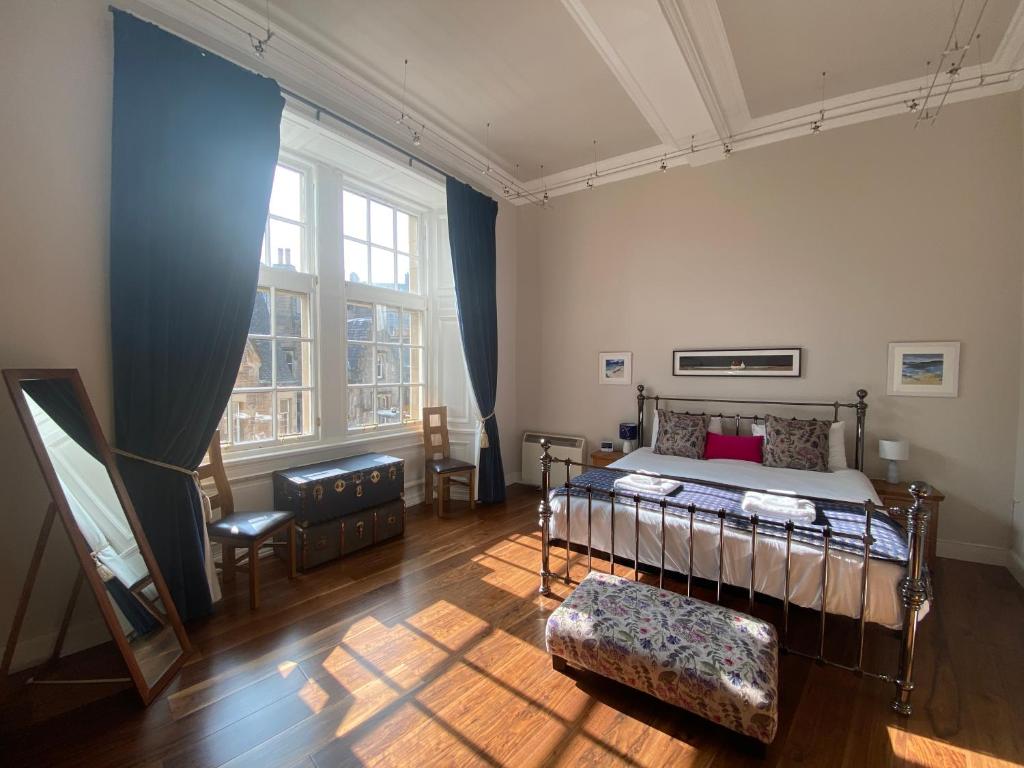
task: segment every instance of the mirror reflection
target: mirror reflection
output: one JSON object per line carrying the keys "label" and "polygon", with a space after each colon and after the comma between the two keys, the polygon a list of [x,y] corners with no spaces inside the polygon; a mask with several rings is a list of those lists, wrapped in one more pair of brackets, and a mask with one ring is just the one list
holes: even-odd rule
{"label": "mirror reflection", "polygon": [[163,604],[96,444],[92,430],[70,379],[28,379],[20,382],[27,404],[76,524],[90,552],[93,564],[105,588],[106,594],[146,682],[153,685],[183,652],[178,638],[166,615]]}

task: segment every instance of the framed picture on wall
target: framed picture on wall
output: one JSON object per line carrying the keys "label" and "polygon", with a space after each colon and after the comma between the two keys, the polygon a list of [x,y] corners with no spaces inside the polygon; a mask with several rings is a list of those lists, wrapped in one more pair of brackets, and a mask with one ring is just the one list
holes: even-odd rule
{"label": "framed picture on wall", "polygon": [[673,354],[673,375],[680,376],[782,377],[799,377],[801,373],[801,348],[755,348],[753,349],[719,349],[675,350]]}
{"label": "framed picture on wall", "polygon": [[887,395],[904,396],[958,397],[960,342],[895,342],[888,345],[888,372]]}
{"label": "framed picture on wall", "polygon": [[632,352],[600,352],[599,357],[599,384],[629,385],[632,383]]}

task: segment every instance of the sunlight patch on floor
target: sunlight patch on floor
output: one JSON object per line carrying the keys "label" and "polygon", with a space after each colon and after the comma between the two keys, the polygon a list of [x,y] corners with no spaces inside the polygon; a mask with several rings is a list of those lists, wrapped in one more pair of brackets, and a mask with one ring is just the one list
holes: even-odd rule
{"label": "sunlight patch on floor", "polygon": [[327,703],[329,696],[319,684],[314,680],[308,680],[298,692],[298,696],[309,709],[311,713],[318,714]]}
{"label": "sunlight patch on floor", "polygon": [[910,733],[902,727],[888,726],[887,730],[892,751],[895,757],[905,762],[909,766],[964,766],[964,768],[1005,768],[1016,767],[1020,764],[1003,760],[994,756],[959,747],[918,733]]}
{"label": "sunlight patch on floor", "polygon": [[278,664],[277,669],[279,675],[283,678],[287,678],[298,666],[297,662],[288,660]]}
{"label": "sunlight patch on floor", "polygon": [[352,699],[346,702],[344,712],[335,729],[335,737],[341,737],[358,727],[369,718],[395,701],[401,695],[383,680],[375,680],[352,691]]}

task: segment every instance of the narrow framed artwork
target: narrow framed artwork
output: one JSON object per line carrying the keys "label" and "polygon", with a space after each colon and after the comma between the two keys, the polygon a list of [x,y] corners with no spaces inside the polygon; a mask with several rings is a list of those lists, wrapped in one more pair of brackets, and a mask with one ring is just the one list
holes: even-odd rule
{"label": "narrow framed artwork", "polygon": [[600,352],[599,357],[599,384],[629,385],[632,383],[632,352]]}
{"label": "narrow framed artwork", "polygon": [[674,350],[673,355],[673,375],[680,376],[783,377],[801,377],[801,348],[754,348],[752,349],[716,349]]}
{"label": "narrow framed artwork", "polygon": [[958,397],[960,342],[893,342],[888,345],[888,371],[887,394],[901,396]]}

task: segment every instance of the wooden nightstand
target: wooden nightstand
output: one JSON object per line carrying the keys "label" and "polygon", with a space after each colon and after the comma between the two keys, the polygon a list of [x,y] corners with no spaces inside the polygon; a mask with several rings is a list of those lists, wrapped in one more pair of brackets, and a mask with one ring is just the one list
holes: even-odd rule
{"label": "wooden nightstand", "polygon": [[595,466],[604,467],[624,457],[624,453],[620,451],[606,451],[596,450],[591,452],[590,457],[590,463]]}
{"label": "wooden nightstand", "polygon": [[[925,505],[930,511],[926,540],[926,560],[930,569],[934,569],[936,554],[937,533],[939,520],[939,508],[941,503],[946,497],[932,485],[931,492],[925,501]],[[913,503],[913,498],[908,489],[909,483],[892,484],[883,479],[872,479],[871,481],[883,505],[887,508],[894,506],[906,509]]]}

